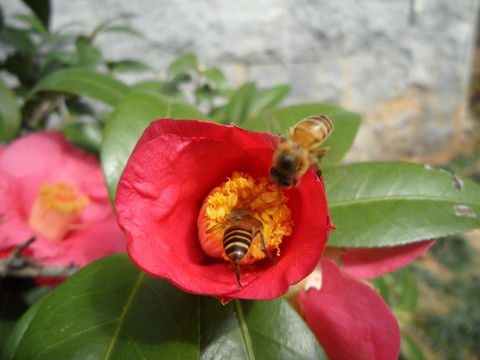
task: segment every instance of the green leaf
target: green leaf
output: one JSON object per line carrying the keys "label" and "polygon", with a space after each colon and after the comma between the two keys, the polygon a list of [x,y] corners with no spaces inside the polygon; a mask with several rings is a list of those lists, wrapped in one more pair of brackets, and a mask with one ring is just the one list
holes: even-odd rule
{"label": "green leaf", "polygon": [[331,232],[328,245],[344,247],[375,247],[400,245],[480,228],[480,186],[472,181],[431,167],[427,165],[399,162],[369,162],[324,169],[324,176],[332,222],[337,229]]}
{"label": "green leaf", "polygon": [[2,8],[0,6],[0,34],[3,29],[4,25],[4,17]]}
{"label": "green leaf", "polygon": [[185,82],[191,81],[192,79],[191,75],[190,74],[186,72],[182,72],[177,74],[171,79],[170,84],[172,87],[177,87],[180,83]]}
{"label": "green leaf", "polygon": [[45,63],[44,68],[47,68],[51,66],[61,66],[64,64],[68,64],[68,66],[73,66],[73,64],[77,61],[77,57],[75,53],[72,53],[67,51],[63,51],[59,50],[61,51],[53,51],[48,54],[45,59]]}
{"label": "green leaf", "polygon": [[170,83],[161,81],[153,80],[149,80],[147,81],[141,82],[131,86],[132,91],[143,92],[151,92],[157,94],[162,94],[171,98],[175,101],[182,102],[187,102],[180,90]]}
{"label": "green leaf", "polygon": [[199,335],[198,314],[198,298],[184,293],[167,282],[153,278],[140,271],[128,258],[127,254],[121,254],[102,259],[84,268],[61,285],[43,300],[24,332],[14,353],[14,358],[23,359],[108,359],[146,359],[160,358],[194,359],[198,358],[198,339]]}
{"label": "green leaf", "polygon": [[107,65],[110,69],[112,73],[127,72],[133,72],[148,71],[152,70],[151,67],[144,63],[139,61],[129,60],[122,60],[124,61],[111,62],[107,62]]}
{"label": "green leaf", "polygon": [[0,42],[3,42],[12,46],[20,53],[23,55],[33,57],[36,53],[37,50],[35,45],[30,38],[26,30],[19,29],[7,26],[5,26],[0,33]]}
{"label": "green leaf", "polygon": [[250,110],[252,116],[255,116],[266,110],[267,110],[277,105],[283,101],[290,91],[290,86],[286,85],[279,85],[257,93],[253,100],[252,105]]}
{"label": "green leaf", "polygon": [[75,43],[76,51],[76,66],[89,68],[93,70],[102,60],[102,56],[100,50],[91,45],[89,41],[84,36],[80,36]]}
{"label": "green leaf", "polygon": [[47,90],[54,91],[58,91],[72,93],[78,95],[83,95],[103,102],[109,105],[115,106],[124,96],[128,94],[130,90],[128,86],[121,82],[107,75],[99,73],[89,69],[77,68],[70,68],[57,71],[41,79],[29,95],[29,97],[38,92]]}
{"label": "green leaf", "polygon": [[100,150],[100,146],[102,141],[102,128],[99,124],[85,123],[73,123],[63,127],[61,130],[67,137],[71,141],[77,146],[87,151],[92,152],[98,154]]}
{"label": "green leaf", "polygon": [[326,355],[313,334],[293,308],[282,298],[266,301],[257,301],[235,300],[223,306],[214,298],[202,297],[200,302],[201,308],[201,352],[200,359],[280,359],[327,359]]}
{"label": "green leaf", "polygon": [[47,30],[45,26],[42,22],[36,15],[16,14],[13,17],[23,22],[29,26],[31,30],[41,35],[47,35]]}
{"label": "green leaf", "polygon": [[118,32],[128,34],[136,37],[143,38],[144,38],[144,35],[139,31],[130,27],[124,26],[109,26],[103,29],[104,32]]}
{"label": "green leaf", "polygon": [[246,120],[250,112],[253,100],[256,93],[256,86],[254,82],[248,82],[243,85],[236,90],[232,95],[230,100],[226,107],[226,123],[230,123],[239,124]]}
{"label": "green leaf", "polygon": [[400,300],[398,304],[395,308],[395,310],[407,311],[408,312],[413,312],[416,306],[418,298],[418,290],[416,280],[409,268],[405,267],[406,268],[401,269],[401,288],[402,288]]}
{"label": "green leaf", "polygon": [[80,270],[34,306],[34,311],[29,311],[26,320],[22,318],[14,336],[10,338],[10,358],[21,359],[182,359],[327,359],[314,335],[293,308],[283,299],[264,301],[234,301],[222,306],[217,299],[188,294],[171,285],[168,281],[151,277],[137,268],[125,254],[117,254],[99,260]]}
{"label": "green leaf", "polygon": [[0,80],[0,141],[10,142],[15,138],[20,128],[21,124],[21,115],[19,106],[17,104],[17,99],[15,93],[11,90]]}
{"label": "green leaf", "polygon": [[28,5],[35,14],[41,21],[46,29],[50,28],[49,27],[50,13],[50,1],[48,0],[23,0],[24,3]]}
{"label": "green leaf", "polygon": [[359,127],[361,119],[360,115],[355,113],[349,112],[338,106],[325,103],[307,103],[279,108],[262,114],[241,124],[241,127],[253,131],[264,131],[288,137],[288,128],[293,126],[301,120],[309,116],[317,114],[325,114],[334,122],[334,129],[331,134],[321,146],[322,147],[331,146],[330,150],[322,160],[321,165],[322,169],[338,164],[343,157],[348,151],[352,145]]}
{"label": "green leaf", "polygon": [[373,279],[372,280],[374,287],[382,297],[387,304],[391,307],[392,307],[391,294],[391,284],[388,284],[386,280],[385,280],[387,276],[391,275],[389,274],[385,274],[383,275]]}
{"label": "green leaf", "polygon": [[197,59],[195,55],[191,53],[188,53],[178,58],[173,62],[172,62],[168,69],[168,74],[171,78],[181,73],[187,72],[191,70],[196,72],[198,67],[198,63]]}
{"label": "green leaf", "polygon": [[198,105],[202,104],[209,109],[213,108],[213,103],[215,95],[215,91],[207,85],[195,90],[194,93],[195,98]]}
{"label": "green leaf", "polygon": [[424,360],[425,358],[423,355],[421,347],[419,347],[416,343],[406,332],[402,331],[401,334],[402,341],[401,342],[401,353],[404,357],[405,359],[414,360]]}
{"label": "green leaf", "polygon": [[101,160],[106,182],[110,197],[113,201],[120,176],[133,149],[138,140],[144,131],[152,121],[162,118],[189,119],[206,119],[206,116],[193,106],[184,103],[176,102],[164,97],[150,93],[135,92],[128,95],[115,109],[112,113],[107,123],[104,134],[104,138],[101,149]]}
{"label": "green leaf", "polygon": [[20,320],[16,323],[13,329],[7,337],[5,345],[0,354],[2,359],[15,359],[15,353],[22,338],[25,332],[29,326],[31,322],[35,316],[36,312],[40,309],[42,302],[46,300],[49,295],[49,293],[40,299],[24,313]]}
{"label": "green leaf", "polygon": [[221,90],[225,89],[226,85],[226,80],[225,76],[222,71],[217,68],[211,68],[201,72],[201,74],[215,90]]}

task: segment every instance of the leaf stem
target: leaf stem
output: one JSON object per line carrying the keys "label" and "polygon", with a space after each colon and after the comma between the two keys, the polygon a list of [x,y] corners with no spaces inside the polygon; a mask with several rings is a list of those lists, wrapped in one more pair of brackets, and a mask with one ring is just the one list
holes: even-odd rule
{"label": "leaf stem", "polygon": [[241,302],[239,299],[233,299],[234,302],[237,315],[245,345],[246,346],[247,354],[249,360],[255,360],[254,352],[253,351],[253,347],[248,329],[246,323]]}

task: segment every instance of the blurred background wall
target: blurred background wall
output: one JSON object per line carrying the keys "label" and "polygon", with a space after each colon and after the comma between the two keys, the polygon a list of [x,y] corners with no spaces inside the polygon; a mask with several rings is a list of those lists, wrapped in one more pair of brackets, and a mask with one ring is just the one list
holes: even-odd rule
{"label": "blurred background wall", "polygon": [[[127,58],[141,60],[151,66],[160,78],[170,62],[183,53],[192,52],[207,66],[217,66],[225,72],[231,86],[237,86],[248,80],[256,81],[259,88],[288,83],[293,88],[286,103],[313,102],[331,102],[362,114],[363,122],[349,160],[391,159],[428,159],[455,153],[471,140],[475,123],[468,111],[468,97],[475,50],[479,0],[323,0],[244,1],[196,0],[173,1],[169,0],[53,0],[52,30],[73,22],[69,30],[89,31],[103,21],[127,12],[135,14],[125,22],[144,34],[144,40],[120,34],[104,35],[99,39],[104,56],[113,60]],[[28,11],[19,0],[9,0],[2,4],[6,19],[11,13]]]}

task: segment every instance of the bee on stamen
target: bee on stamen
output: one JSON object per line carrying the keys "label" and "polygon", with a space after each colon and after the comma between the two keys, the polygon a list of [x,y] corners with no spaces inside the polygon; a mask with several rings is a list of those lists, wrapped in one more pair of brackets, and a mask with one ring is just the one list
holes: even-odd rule
{"label": "bee on stamen", "polygon": [[[306,118],[297,123],[294,127],[288,129],[290,138],[281,140],[275,151],[273,158],[273,165],[270,169],[270,179],[280,187],[289,187],[297,184],[299,180],[305,173],[311,164],[315,162],[311,155],[316,154],[318,161],[329,151],[330,147],[316,149],[332,132],[334,127],[332,122],[326,115],[314,115]],[[317,175],[322,172],[317,168]]]}
{"label": "bee on stamen", "polygon": [[263,223],[254,217],[249,210],[238,208],[232,210],[227,216],[224,221],[208,229],[206,233],[209,234],[221,228],[223,231],[223,244],[224,252],[235,267],[237,280],[240,288],[242,288],[241,280],[240,265],[241,260],[245,258],[248,253],[255,238],[259,236],[262,251],[273,261],[275,267],[276,263],[276,259],[274,255],[269,252],[266,248],[262,230]]}

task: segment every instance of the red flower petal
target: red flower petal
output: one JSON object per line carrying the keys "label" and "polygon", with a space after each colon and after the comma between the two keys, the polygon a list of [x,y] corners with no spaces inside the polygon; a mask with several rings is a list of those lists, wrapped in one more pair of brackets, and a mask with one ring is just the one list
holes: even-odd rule
{"label": "red flower petal", "polygon": [[398,269],[408,264],[418,257],[432,246],[435,240],[429,240],[418,242],[400,246],[377,248],[350,248],[344,253],[339,256],[344,266],[343,269],[344,273],[359,279],[371,279],[381,275]]}
{"label": "red flower petal", "polygon": [[[0,250],[19,246],[36,234],[37,240],[28,247],[32,252],[32,257],[41,260],[41,264],[66,265],[73,263],[78,266],[82,266],[100,257],[125,250],[126,244],[125,237],[117,226],[115,216],[107,192],[99,162],[94,156],[74,147],[60,132],[45,132],[34,134],[18,139],[0,152],[0,224]],[[67,181],[89,197],[90,202],[80,214],[75,223],[82,224],[78,229],[70,231],[64,239],[54,242],[36,233],[28,224],[29,213],[42,182],[53,183]]]}
{"label": "red flower petal", "polygon": [[400,333],[398,324],[390,309],[377,292],[368,286],[355,280],[342,275],[341,271],[333,261],[327,260],[322,260],[322,271],[323,283],[320,291],[313,288],[306,292],[300,292],[298,300],[302,315],[324,348],[328,357],[333,360],[338,359],[374,359],[378,360],[397,359],[400,348]]}
{"label": "red flower petal", "polygon": [[274,269],[269,258],[258,262],[253,270],[242,272],[242,289],[238,290],[238,285],[232,265],[225,261],[208,258],[201,249],[198,238],[197,219],[203,199],[212,189],[220,184],[236,170],[247,173],[255,177],[268,176],[274,149],[278,141],[276,137],[269,134],[248,132],[233,126],[225,126],[203,121],[162,119],[151,124],[138,142],[127,164],[119,182],[115,204],[118,214],[120,227],[127,233],[129,255],[136,265],[153,276],[169,279],[173,283],[187,292],[214,295],[225,301],[234,298],[267,299],[277,297],[285,293],[290,285],[299,281],[311,272],[320,258],[326,242],[328,232],[331,228],[323,184],[312,169],[304,177],[299,187],[287,191],[288,205],[292,211],[295,224],[292,236],[284,241],[281,247],[281,255]]}

